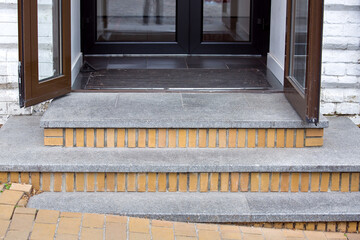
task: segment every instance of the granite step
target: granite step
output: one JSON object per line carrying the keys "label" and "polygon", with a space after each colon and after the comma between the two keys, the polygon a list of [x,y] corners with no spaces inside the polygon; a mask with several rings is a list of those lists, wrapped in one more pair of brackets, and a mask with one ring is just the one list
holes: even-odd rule
{"label": "granite step", "polygon": [[346,118],[329,118],[331,127],[327,129],[323,147],[300,149],[295,148],[281,149],[270,148],[256,149],[245,148],[241,149],[204,149],[200,148],[172,149],[151,149],[109,148],[105,149],[97,148],[77,148],[47,147],[43,146],[43,129],[39,127],[40,116],[19,116],[10,118],[6,124],[0,129],[0,169],[4,172],[114,172],[237,172],[308,172],[316,171],[321,172],[360,172],[360,129],[350,120]]}
{"label": "granite step", "polygon": [[165,192],[216,192],[220,193],[239,192],[287,192],[291,193],[304,192],[360,192],[360,130],[348,118],[329,118],[331,125],[328,129],[324,147],[303,149],[290,148],[277,149],[273,148],[253,149],[248,148],[238,149],[216,149],[188,148],[180,149],[142,148],[78,148],[46,147],[42,145],[43,129],[39,127],[40,117],[36,116],[22,116],[11,118],[0,131],[0,182],[12,182],[31,183],[36,189],[48,192]]}
{"label": "granite step", "polygon": [[216,223],[225,222],[237,223],[274,222],[343,222],[360,221],[360,193],[298,193],[294,194],[286,193],[175,193],[43,193],[32,197],[27,206],[33,208],[49,209],[73,212],[82,212],[110,214],[176,221]]}
{"label": "granite step", "polygon": [[40,126],[44,128],[134,128],[160,129],[164,128],[181,129],[200,129],[259,128],[328,128],[328,122],[326,118],[322,117],[318,125],[304,123],[286,99],[283,93],[274,93],[270,94],[262,93],[71,93],[53,101],[41,119]]}
{"label": "granite step", "polygon": [[104,93],[72,93],[64,97],[54,100],[40,121],[41,127],[45,128],[44,135],[44,144],[48,146],[82,147],[157,148],[263,148],[268,147],[272,148],[295,147],[299,148],[323,146],[323,129],[328,127],[328,120],[322,116],[318,125],[304,123],[293,109],[286,99],[283,93],[266,94],[262,93]]}

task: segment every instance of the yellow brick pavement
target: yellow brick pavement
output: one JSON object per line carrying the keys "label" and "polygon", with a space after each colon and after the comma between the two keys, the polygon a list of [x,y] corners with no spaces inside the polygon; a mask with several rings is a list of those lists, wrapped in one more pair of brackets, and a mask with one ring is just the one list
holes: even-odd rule
{"label": "yellow brick pavement", "polygon": [[[0,239],[12,240],[13,239],[57,239],[114,240],[133,240],[137,239],[168,240],[267,240],[301,240],[343,240],[360,240],[360,234],[350,234],[308,231],[281,229],[275,229],[246,227],[231,225],[184,223],[154,220],[98,214],[56,212],[41,214],[43,210],[39,210],[34,214],[23,213],[24,211],[15,212],[11,220],[0,220]],[[53,216],[57,216],[56,221]]]}

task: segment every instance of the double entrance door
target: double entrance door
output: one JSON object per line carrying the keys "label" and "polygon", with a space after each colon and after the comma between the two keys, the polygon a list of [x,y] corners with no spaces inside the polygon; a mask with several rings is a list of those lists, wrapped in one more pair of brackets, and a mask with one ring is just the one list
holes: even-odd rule
{"label": "double entrance door", "polygon": [[264,54],[268,51],[269,39],[270,11],[270,0],[82,0],[82,45],[84,54]]}

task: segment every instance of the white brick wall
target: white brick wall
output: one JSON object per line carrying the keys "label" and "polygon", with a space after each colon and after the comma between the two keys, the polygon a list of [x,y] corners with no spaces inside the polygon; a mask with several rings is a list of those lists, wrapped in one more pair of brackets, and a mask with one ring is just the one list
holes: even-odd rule
{"label": "white brick wall", "polygon": [[17,9],[16,0],[0,0],[0,74],[0,124],[4,123],[10,114],[30,114],[31,109],[20,110],[18,106],[17,70],[18,61],[17,30]]}
{"label": "white brick wall", "polygon": [[352,119],[358,124],[360,124],[360,33],[360,0],[325,0],[324,28],[323,51],[322,85],[321,106],[321,112],[324,114],[329,114],[352,115]]}
{"label": "white brick wall", "polygon": [[[43,109],[39,106],[23,109],[19,109],[18,98],[18,70],[18,30],[17,7],[17,0],[0,0],[0,77],[0,124],[4,124],[10,115],[26,115],[38,112],[33,109]],[[42,55],[52,58],[49,44],[43,46],[49,48],[47,52]],[[43,64],[48,64],[48,60],[43,56]],[[42,0],[41,3],[48,3],[50,0]],[[51,32],[48,28],[43,31],[46,32]],[[47,67],[46,69],[51,69],[51,67]]]}
{"label": "white brick wall", "polygon": [[[325,0],[324,37],[322,78],[321,111],[324,114],[332,114],[351,115],[356,123],[360,125],[360,15],[360,0]],[[17,68],[18,57],[17,46],[17,0],[0,0],[0,105],[0,124],[4,123],[10,114],[30,114],[40,107],[25,109],[18,109]],[[42,0],[41,3],[48,3],[47,0]]]}

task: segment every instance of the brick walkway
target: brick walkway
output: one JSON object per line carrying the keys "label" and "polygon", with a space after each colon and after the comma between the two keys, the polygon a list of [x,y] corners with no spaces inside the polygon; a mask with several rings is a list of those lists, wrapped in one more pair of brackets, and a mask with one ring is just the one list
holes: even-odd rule
{"label": "brick walkway", "polygon": [[82,213],[74,213],[62,212],[51,210],[39,210],[22,207],[18,205],[24,200],[24,191],[29,193],[29,189],[17,186],[23,191],[11,190],[5,190],[0,195],[0,239],[35,239],[59,239],[70,240],[75,239],[98,240],[96,239],[117,240],[125,239],[134,240],[165,240],[169,239],[178,240],[226,240],[236,239],[249,240],[261,240],[266,239],[277,240],[288,239],[295,240],[306,239],[310,240],[345,239],[353,240],[360,239],[360,234],[347,234],[339,233],[303,231],[257,228],[229,225],[203,224],[185,223],[153,220],[109,215]]}

